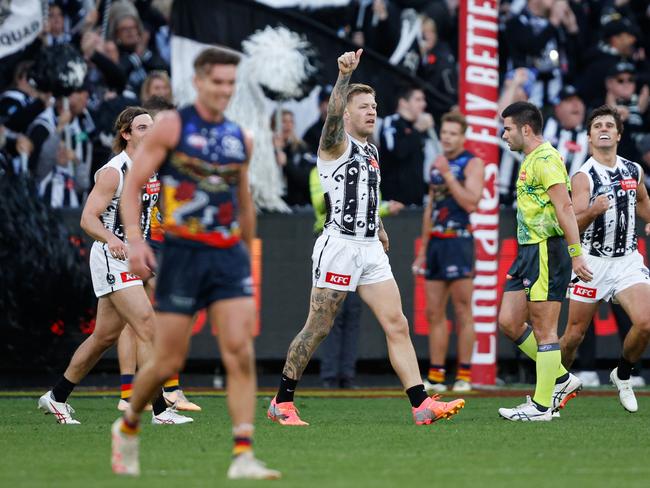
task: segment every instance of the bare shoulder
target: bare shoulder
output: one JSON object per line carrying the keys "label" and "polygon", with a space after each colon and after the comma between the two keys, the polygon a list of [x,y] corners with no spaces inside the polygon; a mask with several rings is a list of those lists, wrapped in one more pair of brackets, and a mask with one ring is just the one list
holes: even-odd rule
{"label": "bare shoulder", "polygon": [[332,147],[328,149],[324,149],[322,143],[318,149],[318,156],[322,161],[327,162],[333,162],[339,159],[347,150],[350,143],[347,136],[346,136],[342,144]]}
{"label": "bare shoulder", "polygon": [[120,178],[120,173],[118,169],[111,166],[107,166],[107,167],[100,169],[97,173],[96,181],[95,186],[104,189],[111,189],[115,190],[119,184]]}
{"label": "bare shoulder", "polygon": [[572,176],[571,181],[572,187],[575,191],[576,188],[584,188],[589,186],[589,178],[583,171],[578,171]]}
{"label": "bare shoulder", "polygon": [[485,165],[484,161],[479,157],[475,156],[468,161],[468,167],[469,167],[473,170],[478,171],[482,171]]}

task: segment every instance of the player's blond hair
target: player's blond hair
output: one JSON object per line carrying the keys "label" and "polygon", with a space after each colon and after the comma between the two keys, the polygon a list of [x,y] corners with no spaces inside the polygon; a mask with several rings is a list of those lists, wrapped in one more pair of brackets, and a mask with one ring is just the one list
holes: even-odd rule
{"label": "player's blond hair", "polygon": [[442,116],[441,121],[441,127],[445,122],[452,123],[456,123],[460,125],[462,135],[466,132],[468,125],[465,116],[461,112],[457,111],[453,111],[447,113]]}
{"label": "player's blond hair", "polygon": [[370,86],[365,84],[358,83],[354,83],[349,85],[346,97],[346,104],[350,102],[355,95],[362,94],[369,94],[375,97],[376,93],[374,89]]}

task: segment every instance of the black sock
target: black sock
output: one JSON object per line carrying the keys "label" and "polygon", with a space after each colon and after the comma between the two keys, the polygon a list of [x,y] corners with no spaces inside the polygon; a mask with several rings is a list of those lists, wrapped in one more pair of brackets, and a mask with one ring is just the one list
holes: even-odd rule
{"label": "black sock", "polygon": [[620,380],[629,380],[631,375],[632,367],[633,369],[634,364],[628,361],[621,355],[618,362],[617,371],[617,375]]}
{"label": "black sock", "polygon": [[57,403],[58,402],[65,403],[76,385],[68,380],[62,375],[58,382],[54,387],[52,391],[52,395]]}
{"label": "black sock", "polygon": [[152,404],[152,408],[155,416],[159,415],[167,409],[167,404],[164,398],[161,389],[161,391],[155,400]]}
{"label": "black sock", "polygon": [[412,407],[416,408],[420,406],[428,397],[423,384],[419,384],[410,388],[406,390],[406,394],[407,394]]}
{"label": "black sock", "polygon": [[569,378],[569,373],[567,372],[562,376],[556,379],[555,383],[556,385],[567,381]]}
{"label": "black sock", "polygon": [[550,408],[541,405],[534,401],[533,402],[533,403],[537,409],[541,412],[545,412]]}
{"label": "black sock", "polygon": [[290,378],[283,374],[282,375],[280,384],[276,398],[276,402],[279,403],[289,402],[293,402],[295,390],[299,381]]}

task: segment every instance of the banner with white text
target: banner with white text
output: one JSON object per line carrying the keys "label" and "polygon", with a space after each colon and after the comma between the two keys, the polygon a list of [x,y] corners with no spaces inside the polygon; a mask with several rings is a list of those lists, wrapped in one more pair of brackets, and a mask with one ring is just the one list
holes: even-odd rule
{"label": "banner with white text", "polygon": [[42,29],[43,25],[43,11],[41,5],[41,0],[6,0],[0,2],[0,59],[18,51],[34,41]]}
{"label": "banner with white text", "polygon": [[472,381],[477,384],[494,385],[496,377],[497,343],[498,284],[499,211],[498,207],[499,197],[496,184],[498,171],[498,121],[497,106],[499,77],[498,68],[498,0],[460,0],[459,53],[460,84],[459,105],[467,120],[468,126],[466,149],[474,153],[485,162],[485,185],[478,211],[472,215],[476,255],[476,269],[472,307],[475,324],[476,339],[472,361]]}

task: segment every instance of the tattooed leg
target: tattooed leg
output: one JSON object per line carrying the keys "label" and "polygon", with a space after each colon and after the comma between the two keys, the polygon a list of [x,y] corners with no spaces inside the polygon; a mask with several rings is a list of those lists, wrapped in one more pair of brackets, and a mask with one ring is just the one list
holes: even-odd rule
{"label": "tattooed leg", "polygon": [[312,355],[331,330],[334,320],[348,292],[322,288],[312,288],[309,314],[305,325],[291,343],[288,352],[283,374],[289,378],[299,380]]}

